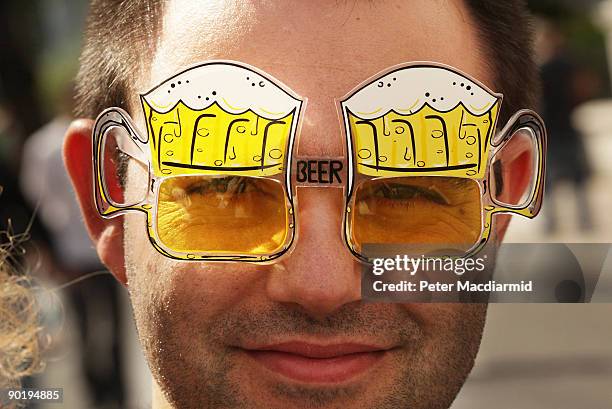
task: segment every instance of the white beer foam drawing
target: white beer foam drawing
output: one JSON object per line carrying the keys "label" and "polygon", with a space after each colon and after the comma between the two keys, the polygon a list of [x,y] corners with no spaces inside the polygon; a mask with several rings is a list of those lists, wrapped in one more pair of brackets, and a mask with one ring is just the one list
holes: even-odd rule
{"label": "white beer foam drawing", "polygon": [[440,112],[450,111],[461,103],[472,114],[479,115],[489,110],[496,101],[497,97],[479,85],[451,70],[435,66],[415,66],[393,71],[359,90],[343,102],[343,106],[362,119],[374,119],[393,111],[403,115],[408,115],[419,111],[426,104]]}
{"label": "white beer foam drawing", "polygon": [[186,70],[165,81],[143,96],[146,102],[159,113],[165,113],[169,111],[180,101],[193,110],[204,110],[216,102],[224,111],[233,114],[242,114],[250,109],[259,116],[270,119],[279,119],[284,117],[294,110],[299,109],[300,101],[259,73],[242,66],[226,62],[215,62],[197,66]]}

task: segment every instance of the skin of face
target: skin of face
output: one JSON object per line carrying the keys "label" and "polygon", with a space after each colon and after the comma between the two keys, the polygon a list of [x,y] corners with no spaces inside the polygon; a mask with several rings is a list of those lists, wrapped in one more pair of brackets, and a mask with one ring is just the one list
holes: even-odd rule
{"label": "skin of face", "polygon": [[[341,236],[343,200],[342,189],[299,189],[297,203],[299,235],[293,252],[279,263],[266,266],[241,263],[206,263],[173,261],[157,252],[148,241],[143,214],[128,214],[122,218],[101,220],[92,203],[90,148],[91,120],[76,121],[69,130],[65,148],[66,161],[91,235],[103,262],[129,290],[140,339],[155,382],[154,407],[201,408],[449,408],[473,365],[486,317],[486,304],[368,304],[360,302],[360,266],[348,251]],[[195,2],[172,0],[166,6],[161,37],[152,60],[133,85],[135,90],[146,91],[188,65],[212,59],[232,59],[258,67],[291,87],[298,94],[308,98],[299,139],[298,155],[333,157],[344,155],[344,141],[335,101],[380,70],[407,61],[438,61],[458,68],[494,89],[493,79],[468,12],[461,0],[361,1],[217,1]],[[368,344],[386,351],[368,370],[341,382],[323,383],[296,381],[269,370],[248,356],[245,349],[293,340],[320,345],[347,343]],[[147,132],[136,91],[129,110],[141,132]],[[128,172],[128,192],[141,182],[131,166]],[[503,235],[505,223],[498,223],[497,240]]]}

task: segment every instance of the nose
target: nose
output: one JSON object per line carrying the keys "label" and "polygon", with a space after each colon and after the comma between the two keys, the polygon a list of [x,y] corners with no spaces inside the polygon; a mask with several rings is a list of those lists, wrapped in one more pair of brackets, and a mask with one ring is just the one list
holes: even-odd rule
{"label": "nose", "polygon": [[342,229],[343,197],[341,189],[300,188],[297,193],[298,231],[294,251],[271,272],[267,284],[267,294],[273,301],[297,305],[310,315],[317,319],[323,319],[344,305],[361,300],[359,264],[351,255],[344,243],[341,233]]}

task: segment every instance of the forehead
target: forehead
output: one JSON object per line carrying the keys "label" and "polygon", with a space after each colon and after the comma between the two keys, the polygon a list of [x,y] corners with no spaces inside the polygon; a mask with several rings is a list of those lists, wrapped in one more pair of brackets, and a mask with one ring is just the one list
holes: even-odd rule
{"label": "forehead", "polygon": [[491,87],[491,76],[479,53],[478,39],[467,10],[461,0],[332,1],[316,0],[306,2],[299,1],[212,0],[201,2],[174,0],[167,3],[163,19],[163,31],[147,77],[138,85],[140,90],[146,91],[188,65],[211,59],[230,59],[244,62],[260,68],[283,82],[308,101],[302,124],[300,154],[324,155],[342,155],[341,126],[334,101],[343,96],[369,77],[390,66],[407,61],[436,61],[454,66],[479,79]]}

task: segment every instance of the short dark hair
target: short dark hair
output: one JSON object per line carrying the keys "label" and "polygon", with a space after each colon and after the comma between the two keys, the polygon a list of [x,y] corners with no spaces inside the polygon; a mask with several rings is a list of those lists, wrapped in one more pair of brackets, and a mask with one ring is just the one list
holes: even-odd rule
{"label": "short dark hair", "polygon": [[[135,75],[143,70],[149,58],[154,52],[161,26],[164,2],[160,0],[93,0],[90,6],[76,87],[77,91],[75,114],[80,117],[94,118],[106,107],[115,106],[127,108],[130,93],[135,92],[130,87]],[[487,57],[484,62],[494,74],[494,90],[505,95],[499,122],[502,126],[513,113],[522,108],[535,108],[539,95],[539,77],[533,54],[533,32],[531,18],[525,0],[464,0],[475,23],[483,53]]]}
{"label": "short dark hair", "polygon": [[540,98],[540,82],[539,73],[534,54],[534,33],[532,17],[524,0],[464,0],[477,27],[477,31],[488,67],[494,74],[494,91],[502,93],[504,98],[498,124],[503,126],[510,117],[517,111],[523,108],[536,109]]}
{"label": "short dark hair", "polygon": [[144,71],[155,49],[161,29],[164,0],[91,0],[85,30],[83,47],[80,59],[80,67],[76,78],[75,117],[94,118],[104,109],[113,106],[127,109],[130,94],[135,91],[130,86],[136,75]]}

